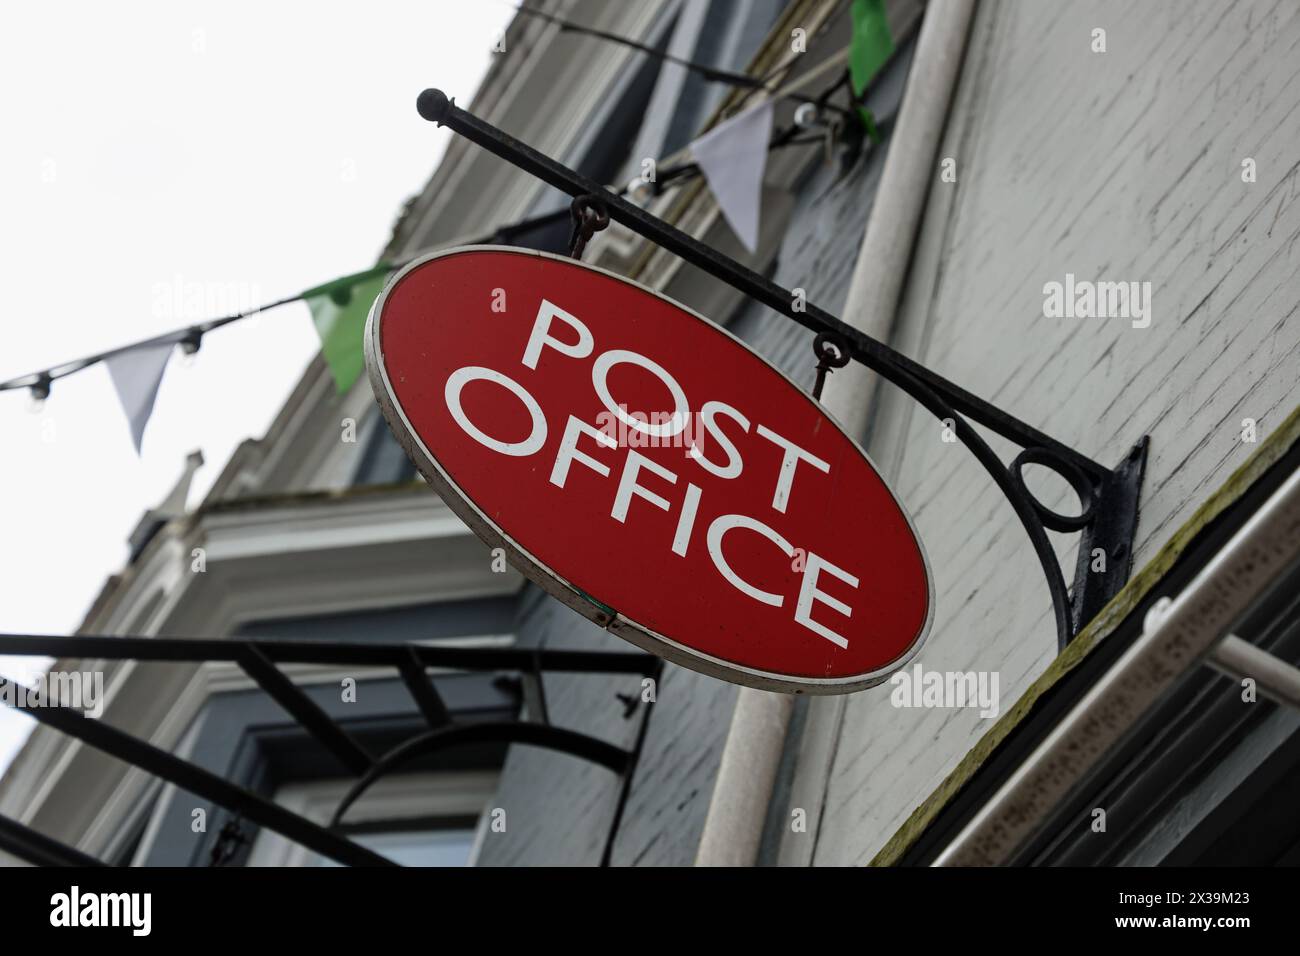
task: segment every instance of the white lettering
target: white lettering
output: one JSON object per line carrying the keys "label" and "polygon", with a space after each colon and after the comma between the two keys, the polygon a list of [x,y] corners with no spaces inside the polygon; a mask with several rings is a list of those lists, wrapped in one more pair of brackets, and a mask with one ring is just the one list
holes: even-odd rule
{"label": "white lettering", "polygon": [[728,457],[727,464],[723,466],[716,465],[703,456],[697,445],[692,444],[688,452],[689,456],[693,458],[708,471],[716,476],[727,479],[737,478],[742,472],[743,461],[735,445],[721,430],[716,421],[717,414],[724,414],[736,421],[746,433],[750,430],[750,422],[743,414],[733,407],[721,401],[708,401],[701,408],[700,419],[707,432],[724,450]]}
{"label": "white lettering", "polygon": [[564,489],[571,462],[576,460],[604,477],[608,477],[610,472],[607,466],[576,448],[577,442],[581,434],[586,434],[596,439],[597,443],[609,448],[616,447],[616,441],[608,435],[590,426],[571,415],[568,420],[565,432],[557,452],[557,457],[550,476],[550,483]]}
{"label": "white lettering", "polygon": [[780,512],[785,514],[797,465],[800,460],[806,461],[824,473],[829,473],[830,467],[828,463],[820,459],[764,426],[760,424],[757,429],[758,434],[784,449],[784,454],[771,507]]}
{"label": "white lettering", "polygon": [[[661,366],[649,358],[628,350],[611,350],[601,354],[593,364],[592,377],[594,388],[607,409],[632,429],[656,437],[671,437],[683,431],[688,423],[690,411],[686,396],[677,381]],[[624,363],[632,364],[651,372],[663,383],[672,395],[674,408],[671,418],[658,424],[652,425],[628,414],[624,407],[615,402],[609,390],[607,378],[609,372],[614,366]]]}
{"label": "white lettering", "polygon": [[[525,457],[535,453],[544,445],[547,435],[547,424],[541,408],[529,392],[516,382],[495,370],[476,366],[467,366],[457,370],[448,378],[445,388],[445,399],[451,415],[465,432],[481,444],[503,454],[516,457]],[[530,435],[522,442],[508,443],[489,436],[470,421],[461,406],[460,395],[465,385],[476,380],[490,381],[502,386],[517,396],[527,408],[532,420]]]}
{"label": "white lettering", "polygon": [[727,532],[735,528],[745,528],[759,533],[777,545],[788,558],[793,557],[794,549],[780,534],[758,520],[743,515],[730,514],[717,517],[709,527],[706,538],[708,550],[716,567],[726,580],[743,593],[761,603],[776,607],[782,606],[784,600],[782,596],[752,586],[737,575],[727,562],[722,549],[723,538]]}
{"label": "white lettering", "polygon": [[[575,358],[585,358],[593,352],[594,340],[589,328],[576,317],[543,298],[522,360],[526,367],[535,370],[543,347],[548,346],[565,355]],[[549,336],[551,320],[557,317],[579,333],[577,343],[570,344]]]}
{"label": "white lettering", "polygon": [[688,484],[682,511],[680,515],[673,542],[672,551],[677,554],[684,557],[687,553],[690,538],[694,524],[702,491],[700,487],[693,484]]}
{"label": "white lettering", "polygon": [[820,601],[846,617],[851,617],[852,610],[849,605],[817,589],[818,576],[825,571],[845,582],[851,587],[858,588],[859,579],[809,551],[794,617],[795,621],[842,648],[848,648],[848,640],[811,618],[813,603]]}
{"label": "white lettering", "polygon": [[625,522],[632,497],[641,497],[662,510],[670,511],[670,504],[668,500],[637,484],[636,477],[643,467],[671,483],[676,483],[677,478],[675,474],[635,451],[629,451],[620,480],[611,514],[613,518],[621,523]]}

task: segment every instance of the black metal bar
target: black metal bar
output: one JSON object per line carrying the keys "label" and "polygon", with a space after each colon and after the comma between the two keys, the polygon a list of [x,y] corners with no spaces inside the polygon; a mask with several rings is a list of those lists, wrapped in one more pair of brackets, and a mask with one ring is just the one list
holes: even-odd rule
{"label": "black metal bar", "polygon": [[238,662],[244,671],[310,734],[328,750],[353,774],[363,774],[373,763],[373,759],[359,743],[330,717],[320,706],[295,685],[252,643],[245,643]]}
{"label": "black metal bar", "polygon": [[524,702],[529,720],[543,724],[549,724],[550,722],[544,685],[540,665],[533,669],[522,672],[521,679]]}
{"label": "black metal bar", "polygon": [[429,679],[424,667],[417,655],[413,652],[414,648],[410,648],[399,665],[399,672],[411,695],[431,729],[438,729],[451,723],[452,719],[443,699]]}
{"label": "black metal bar", "polygon": [[36,866],[49,867],[61,866],[82,867],[103,867],[107,864],[74,848],[38,832],[8,817],[0,815],[0,848]]}
{"label": "black metal bar", "polygon": [[[1088,618],[1117,592],[1127,578],[1128,561],[1115,562],[1122,571],[1103,575],[1077,573],[1072,599],[1046,531],[1048,527],[1083,531],[1080,546],[1103,540],[1108,553],[1125,554],[1131,546],[1142,467],[1114,472],[971,393],[680,230],[460,108],[437,89],[421,92],[416,105],[422,117],[446,127],[570,196],[588,195],[602,199],[610,218],[788,318],[817,333],[815,345],[826,366],[823,345],[833,344],[842,360],[844,352],[913,397],[939,419],[952,422],[954,433],[988,472],[1012,506],[1027,533],[1046,578],[1054,609],[1059,647],[1064,647]],[[1079,493],[1084,513],[1074,519],[1052,513],[1027,491],[1018,469],[1024,462],[1047,466],[1068,479]],[[966,418],[1020,445],[1025,452],[1008,469]],[[819,367],[818,386],[830,369]],[[1113,512],[1110,518],[1095,518],[1095,514]]]}
{"label": "black metal bar", "polygon": [[1100,481],[1108,469],[969,392],[764,277],[582,175],[566,167],[483,120],[458,107],[439,90],[428,89],[421,93],[416,104],[422,118],[443,125],[537,178],[572,196],[591,194],[604,200],[611,218],[772,309],[817,333],[831,333],[846,342],[852,357],[906,390],[909,380],[919,381],[965,416],[1024,447],[1046,448]]}
{"label": "black metal bar", "polygon": [[1053,606],[1059,648],[1063,648],[1075,634],[1072,623],[1071,602],[1060,566],[1033,501],[1026,490],[1013,479],[1010,472],[974,428],[950,406],[923,385],[913,382],[908,390],[913,397],[939,419],[951,421],[954,433],[958,440],[968,448],[993,479],[1012,506],[1027,533],[1045,576]]}
{"label": "black metal bar", "polygon": [[122,637],[0,634],[0,654],[117,660],[178,661],[196,662],[217,661],[239,663],[243,646],[253,645],[269,660],[278,664],[295,663],[400,667],[408,655],[414,655],[423,666],[460,670],[499,671],[524,671],[539,665],[549,671],[580,673],[631,673],[649,675],[658,658],[642,652],[605,652],[449,647],[401,644],[365,644],[309,641],[262,640],[236,642],[223,639]]}
{"label": "black metal bar", "polygon": [[569,754],[599,764],[616,773],[624,773],[631,754],[607,742],[575,731],[539,723],[512,721],[458,724],[431,731],[405,741],[382,756],[374,765],[347,793],[336,810],[330,825],[337,826],[348,809],[374,782],[412,760],[458,746],[491,742],[531,745]]}
{"label": "black metal bar", "polygon": [[[623,772],[614,816],[607,834],[600,865],[605,868],[611,865],[613,850],[631,791],[634,777],[644,746],[655,701],[645,702],[645,710],[642,715],[635,742],[626,767]],[[665,663],[661,660],[655,673],[649,676],[654,686],[654,695],[656,699]]]}
{"label": "black metal bar", "polygon": [[[66,708],[11,705],[42,723],[68,734],[101,751],[168,781],[183,789],[220,805],[338,862],[355,866],[395,866],[392,861],[323,828],[254,793],[109,725]],[[0,678],[0,689],[10,684],[9,680]],[[7,704],[15,695],[5,695]]]}

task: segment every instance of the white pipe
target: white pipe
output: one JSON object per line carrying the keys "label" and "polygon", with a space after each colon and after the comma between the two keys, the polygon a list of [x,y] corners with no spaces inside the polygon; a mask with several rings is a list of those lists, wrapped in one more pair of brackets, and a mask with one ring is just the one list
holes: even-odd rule
{"label": "white pipe", "polygon": [[[888,339],[935,165],[936,156],[959,71],[975,0],[950,0],[928,4],[863,242],[858,254],[842,320],[876,338]],[[791,696],[741,687],[696,857],[698,866],[753,866],[757,860],[763,830],[794,703]],[[872,380],[865,370],[851,365],[827,377],[822,400],[852,435],[863,436],[869,421]]]}
{"label": "white pipe", "polygon": [[1249,642],[1230,634],[1223,638],[1210,652],[1207,663],[1220,672],[1233,678],[1254,680],[1261,694],[1281,704],[1300,710],[1300,669]]}
{"label": "white pipe", "polygon": [[1136,722],[1190,669],[1202,664],[1231,626],[1300,554],[1300,475],[1298,471],[1269,499],[1196,576],[1163,613],[1148,616],[1147,629],[1024,762],[935,861],[936,866],[1003,865]]}

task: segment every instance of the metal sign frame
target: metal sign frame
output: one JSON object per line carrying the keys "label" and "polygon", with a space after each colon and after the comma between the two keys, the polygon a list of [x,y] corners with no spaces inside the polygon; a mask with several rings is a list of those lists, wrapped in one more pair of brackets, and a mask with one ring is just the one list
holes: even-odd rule
{"label": "metal sign frame", "polygon": [[[458,106],[440,90],[425,89],[416,100],[421,117],[454,132],[571,197],[588,196],[604,205],[609,218],[815,333],[820,340],[899,387],[941,421],[950,422],[953,431],[991,477],[1012,506],[1026,532],[1043,571],[1053,604],[1058,646],[1062,650],[1086,623],[1116,594],[1128,579],[1148,440],[1144,435],[1115,468],[1108,468],[1003,411],[809,302],[797,310],[792,292]],[[1068,482],[1080,498],[1079,514],[1066,516],[1050,509],[1029,492],[1022,477],[1025,465],[1046,467]],[[1067,585],[1046,531],[1081,534],[1073,590]],[[1022,448],[1010,464],[1004,464],[971,423],[975,422]],[[1091,556],[1097,548],[1105,554],[1105,570],[1091,571]]]}

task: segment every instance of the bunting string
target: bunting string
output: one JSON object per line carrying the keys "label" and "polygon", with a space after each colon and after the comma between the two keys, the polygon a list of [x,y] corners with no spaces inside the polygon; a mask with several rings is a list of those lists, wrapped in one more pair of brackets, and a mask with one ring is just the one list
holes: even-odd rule
{"label": "bunting string", "polygon": [[682,58],[635,40],[605,31],[575,23],[548,12],[521,5],[513,5],[517,12],[551,23],[564,32],[588,36],[630,48],[664,61],[676,64],[696,73],[707,80],[742,88],[764,88],[764,79],[720,69]]}
{"label": "bunting string", "polygon": [[[207,320],[57,365],[38,372],[28,373],[0,383],[0,390],[35,389],[39,398],[47,397],[53,382],[100,363],[106,363],[137,350],[180,346],[185,353],[194,355],[199,349],[202,337],[212,331],[295,302],[306,301],[311,297],[332,294],[341,300],[343,287],[382,268],[385,274],[400,268],[424,254],[424,250],[390,264],[381,264],[366,272],[342,278],[310,290],[227,316]],[[531,217],[498,227],[494,232],[475,243],[488,244],[509,240],[518,234],[556,222],[569,220],[567,209]]]}
{"label": "bunting string", "polygon": [[[180,346],[187,354],[198,352],[202,336],[230,324],[265,313],[285,305],[306,300],[316,290],[309,290],[237,313],[196,323],[57,365],[41,371],[21,375],[0,383],[0,391],[37,388],[44,384],[47,396],[50,383],[130,351],[162,345]],[[473,242],[485,244],[508,241],[518,235],[559,222],[568,222],[569,214],[567,207],[558,211],[537,215],[499,226],[491,234]],[[701,174],[698,163],[683,160],[660,169],[655,180],[647,184],[657,196],[671,186]],[[804,130],[795,123],[775,135],[768,148],[772,150],[821,142],[821,135],[798,135]],[[399,269],[428,250],[423,250],[389,265],[390,270]],[[629,190],[625,187],[617,193],[625,196]]]}
{"label": "bunting string", "polygon": [[[680,57],[630,38],[570,21],[551,13],[520,5],[512,5],[517,12],[554,24],[563,32],[588,36],[626,47],[666,62],[680,66],[711,82],[724,84],[747,91],[744,102],[754,93],[767,92],[773,100],[790,99],[800,102],[814,102],[816,98],[801,92],[802,80],[776,89],[771,84],[771,80],[797,62],[797,58],[779,64],[762,77],[729,71]],[[879,5],[879,19],[883,24],[884,18],[883,0],[867,0]],[[828,109],[851,116],[850,111],[834,105],[825,105]],[[818,71],[833,61],[843,62],[844,53],[819,66]],[[855,5],[863,0],[854,0]],[[874,10],[869,16],[875,16]]]}
{"label": "bunting string", "polygon": [[[519,6],[519,12],[551,21],[562,30],[618,43],[690,69],[712,81],[728,83],[746,91],[727,116],[686,147],[691,159],[675,162],[677,154],[649,181],[634,179],[617,194],[635,191],[655,195],[693,176],[703,176],[733,232],[752,253],[758,250],[762,185],[768,156],[775,149],[819,142],[835,143],[836,127],[820,123],[822,110],[860,119],[873,141],[879,141],[871,114],[861,104],[868,85],[891,56],[894,48],[882,0],[852,0],[853,39],[849,47],[778,90],[768,86],[775,76],[784,74],[794,61],[782,63],[761,78],[729,72],[682,59],[633,40],[570,22],[541,11]],[[49,396],[53,382],[103,362],[126,415],[137,454],[167,363],[176,346],[189,356],[198,352],[206,333],[300,300],[307,303],[321,343],[321,350],[339,393],[345,393],[362,373],[364,362],[360,345],[369,310],[391,273],[427,252],[423,250],[399,261],[376,266],[255,308],[193,324],[0,383],[0,392],[27,388],[39,404]],[[568,219],[568,208],[502,225],[476,244],[508,242],[520,234]],[[812,105],[800,108],[792,125],[772,134],[774,103],[783,97]],[[813,80],[847,61],[848,68],[816,97],[799,92]],[[828,102],[832,95],[847,84],[857,114]],[[746,105],[754,94],[768,93],[757,105]]]}

